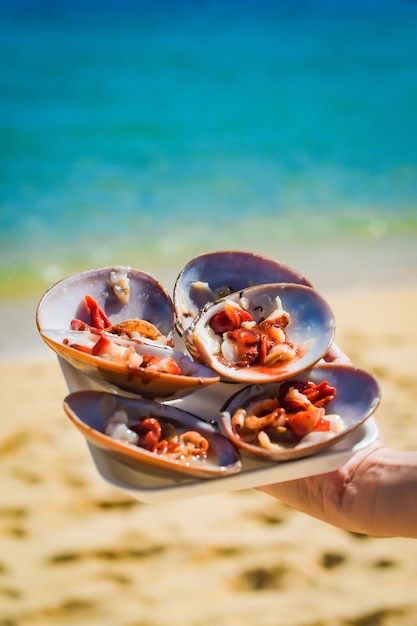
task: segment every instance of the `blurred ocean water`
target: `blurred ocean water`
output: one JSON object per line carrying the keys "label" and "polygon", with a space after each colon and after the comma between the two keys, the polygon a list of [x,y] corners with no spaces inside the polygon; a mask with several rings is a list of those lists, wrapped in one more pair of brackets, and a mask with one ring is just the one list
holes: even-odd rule
{"label": "blurred ocean water", "polygon": [[408,0],[325,1],[269,0],[95,1],[0,0],[0,294],[7,296],[46,284],[75,269],[110,263],[169,265],[175,257],[186,258],[207,249],[230,247],[262,248],[268,253],[282,247],[350,236],[375,240],[391,235],[417,238],[417,4]]}

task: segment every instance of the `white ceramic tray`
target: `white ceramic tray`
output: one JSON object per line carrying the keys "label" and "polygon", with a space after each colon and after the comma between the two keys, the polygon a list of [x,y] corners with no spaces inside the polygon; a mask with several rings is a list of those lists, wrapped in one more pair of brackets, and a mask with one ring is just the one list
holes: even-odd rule
{"label": "white ceramic tray", "polygon": [[[371,417],[355,430],[321,453],[292,461],[276,462],[257,461],[248,457],[242,457],[242,469],[240,473],[223,477],[208,479],[184,478],[173,478],[147,473],[133,469],[117,461],[101,449],[90,444],[88,446],[93,461],[101,477],[115,487],[144,502],[150,503],[187,498],[256,487],[328,472],[338,469],[342,465],[354,454],[372,443],[377,435],[377,426]],[[242,385],[218,383],[172,403],[176,406],[206,419],[218,419],[218,410],[229,396],[237,391]],[[70,392],[82,389],[109,389],[98,385],[77,371],[70,365],[59,358],[60,364]]]}

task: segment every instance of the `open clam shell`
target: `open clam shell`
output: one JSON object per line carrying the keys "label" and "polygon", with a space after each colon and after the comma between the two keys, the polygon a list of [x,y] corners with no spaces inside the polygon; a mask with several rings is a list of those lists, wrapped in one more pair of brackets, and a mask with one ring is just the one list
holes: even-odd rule
{"label": "open clam shell", "polygon": [[168,340],[172,339],[175,323],[175,314],[172,299],[164,286],[152,275],[144,271],[125,266],[114,266],[92,269],[71,275],[59,281],[45,292],[38,305],[36,315],[37,327],[42,337],[43,330],[65,330],[70,328],[71,320],[77,319],[88,324],[91,322],[91,315],[85,303],[85,295],[91,296],[106,315],[111,325],[124,323],[128,320],[143,320],[151,323]]}
{"label": "open clam shell", "polygon": [[[285,383],[274,383],[263,385],[251,385],[242,389],[227,400],[221,410],[223,427],[230,440],[245,453],[258,459],[281,461],[287,461],[319,453],[356,429],[373,414],[380,402],[381,391],[378,383],[371,373],[351,366],[334,364],[323,364],[303,372]],[[279,397],[281,387],[294,381],[295,385],[299,381],[309,381],[317,385],[326,382],[337,390],[335,396],[325,407],[325,418],[333,419],[337,418],[338,432],[312,432],[298,442],[280,444],[268,448],[262,447],[258,442],[246,441],[240,435],[239,429],[232,425],[232,417],[237,410],[255,406],[254,403]]]}
{"label": "open clam shell", "polygon": [[[322,358],[328,349],[333,339],[335,330],[335,319],[331,309],[323,297],[312,288],[297,284],[276,283],[254,286],[234,293],[206,306],[197,316],[185,334],[185,342],[188,350],[195,360],[205,364],[214,370],[225,380],[231,380],[236,382],[261,383],[284,380],[305,369],[309,368]],[[231,359],[225,348],[228,333],[216,332],[213,328],[214,320],[225,312],[231,304],[246,309],[258,326],[265,318],[274,317],[280,306],[287,315],[288,322],[285,328],[285,335],[288,341],[276,344],[264,359],[261,355],[262,345],[260,340],[256,359],[248,363]],[[239,340],[235,351],[239,352],[241,344]]]}
{"label": "open clam shell", "polygon": [[[210,478],[225,476],[239,472],[241,468],[240,454],[233,444],[213,426],[191,414],[175,407],[146,400],[134,399],[103,392],[91,391],[79,391],[68,395],[64,401],[64,410],[71,421],[87,440],[91,444],[101,449],[120,462],[135,469],[158,474],[178,475],[179,478],[189,477]],[[118,420],[121,414],[128,417],[128,424],[151,418],[156,419],[162,427],[162,437],[167,424],[179,435],[187,431],[197,434],[197,438],[203,437],[208,445],[205,458],[191,456],[175,458],[165,453],[158,453],[137,445],[114,438],[104,432],[106,423],[117,412]]]}
{"label": "open clam shell", "polygon": [[177,277],[173,292],[173,298],[177,321],[177,330],[180,335],[184,333],[198,313],[205,305],[233,292],[252,286],[260,284],[280,282],[302,284],[311,286],[310,282],[298,272],[285,264],[256,253],[234,250],[226,250],[207,253],[197,256],[188,262]]}
{"label": "open clam shell", "polygon": [[[126,338],[113,334],[107,328],[94,330],[71,330],[71,320],[77,319],[86,324],[91,324],[91,313],[85,303],[85,295],[91,296],[106,316],[111,325],[123,324],[127,320],[138,319],[148,321],[169,341],[173,334],[175,317],[172,300],[162,285],[151,274],[131,268],[109,267],[89,270],[66,278],[56,284],[45,293],[37,308],[36,319],[39,332],[46,344],[61,357],[96,381],[149,398],[179,398],[203,386],[218,382],[219,376],[207,367],[199,367],[181,352],[175,351],[164,343],[160,346],[160,340],[154,341],[146,337]],[[151,356],[161,359],[175,359],[177,373],[155,368],[145,368],[140,362],[143,356]],[[123,284],[128,286],[128,298],[121,299],[116,294],[110,281],[116,275],[124,277]],[[112,349],[91,352],[93,346],[101,338],[109,341]]]}

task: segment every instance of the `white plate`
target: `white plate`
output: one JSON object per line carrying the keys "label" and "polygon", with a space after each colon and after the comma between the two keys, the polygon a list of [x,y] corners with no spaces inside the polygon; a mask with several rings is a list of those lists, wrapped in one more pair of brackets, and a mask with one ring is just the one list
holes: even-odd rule
{"label": "white plate", "polygon": [[[370,418],[354,431],[321,453],[293,461],[277,462],[260,461],[242,456],[242,471],[238,474],[213,479],[173,478],[138,471],[120,463],[103,451],[92,444],[87,444],[93,460],[101,477],[115,487],[143,502],[153,503],[245,489],[324,473],[336,470],[358,451],[367,447],[375,440],[378,431],[374,420]],[[208,388],[201,389],[190,396],[171,402],[175,406],[191,412],[203,418],[219,420],[218,410],[229,396],[244,385],[219,383]],[[70,392],[85,389],[101,388],[87,379],[64,360],[59,359]]]}
{"label": "white plate", "polygon": [[120,463],[95,446],[88,444],[92,458],[101,477],[115,487],[143,502],[155,503],[251,488],[328,472],[338,469],[342,465],[356,452],[368,446],[377,436],[377,426],[371,417],[360,427],[333,447],[328,448],[326,452],[297,460],[278,463],[259,463],[244,459],[242,471],[238,474],[222,478],[198,480],[186,479],[174,480],[151,475],[134,470]]}

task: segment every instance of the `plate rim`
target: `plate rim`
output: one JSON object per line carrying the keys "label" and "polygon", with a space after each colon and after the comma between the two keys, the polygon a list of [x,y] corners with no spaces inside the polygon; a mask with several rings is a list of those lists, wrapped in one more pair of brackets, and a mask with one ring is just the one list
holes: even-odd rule
{"label": "plate rim", "polygon": [[[152,486],[149,475],[124,465],[91,443],[87,442],[90,455],[99,474],[109,484],[141,501],[150,503],[216,494],[263,486],[274,483],[303,478],[336,470],[351,458],[354,454],[367,447],[375,440],[378,434],[378,429],[374,418],[370,417],[353,432],[321,453],[283,463],[255,461],[253,468],[244,468],[237,474],[222,477],[202,479],[171,479],[164,477],[152,477],[156,481],[161,480],[162,484]],[[148,477],[148,485],[138,485],[123,479],[123,474]],[[340,448],[342,442],[349,445]]]}

